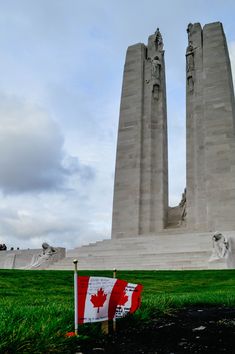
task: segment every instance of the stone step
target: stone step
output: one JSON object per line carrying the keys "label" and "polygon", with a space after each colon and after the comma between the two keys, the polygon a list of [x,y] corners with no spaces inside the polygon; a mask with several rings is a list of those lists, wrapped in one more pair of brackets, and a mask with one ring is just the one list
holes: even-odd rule
{"label": "stone step", "polygon": [[[129,264],[131,263],[123,264],[123,263],[115,265],[115,268],[119,270],[167,270],[172,269],[176,270],[189,269],[224,269],[225,267],[224,263],[207,263],[203,262],[173,262],[164,264],[160,263],[153,263],[143,264],[137,263]],[[111,270],[114,268],[113,264],[109,264],[105,262],[102,264],[79,264],[79,270]],[[49,269],[54,270],[74,270],[74,264],[66,265],[55,264],[51,265]]]}
{"label": "stone step", "polygon": [[207,238],[211,239],[212,235],[212,233],[186,233],[182,234],[182,229],[180,233],[179,230],[167,230],[167,229],[162,232],[156,235],[150,235],[134,237],[131,237],[123,239],[122,238],[116,239],[107,239],[100,241],[95,242],[90,244],[79,247],[78,248],[84,247],[85,248],[94,246],[95,248],[99,245],[103,245],[111,243],[114,244],[121,244],[126,243],[124,244],[132,243],[130,244],[137,243],[145,243],[161,241],[164,242],[164,240],[172,240],[172,236],[176,240],[178,236],[178,238],[183,240],[188,238],[192,240],[194,239],[198,240],[200,238]]}
{"label": "stone step", "polygon": [[68,257],[89,256],[94,255],[101,256],[116,255],[120,253],[120,254],[124,255],[145,254],[149,254],[147,255],[155,254],[156,256],[159,254],[173,254],[188,253],[205,252],[212,249],[211,245],[206,246],[200,245],[197,247],[185,247],[187,246],[181,247],[181,248],[177,246],[176,248],[165,247],[137,248],[133,248],[129,250],[127,249],[129,248],[114,248],[104,249],[78,250],[71,252],[67,252],[67,257]]}
{"label": "stone step", "polygon": [[[93,254],[89,255],[79,254],[78,252],[77,257],[79,259],[91,259],[98,260],[103,258],[108,259],[127,259],[125,258],[132,259],[138,259],[138,260],[147,258],[148,259],[152,258],[155,259],[169,259],[173,258],[181,260],[182,258],[189,259],[201,257],[206,257],[210,258],[211,252],[207,251],[198,251],[171,253],[172,252],[162,253],[157,253],[153,252],[149,253],[142,253],[140,252],[136,254],[137,253],[125,253],[125,254],[118,252],[117,254],[114,250],[112,253],[107,253],[102,257],[101,255]],[[60,261],[63,262],[69,259],[69,260],[73,260],[74,257],[68,256],[64,259]]]}
{"label": "stone step", "polygon": [[[208,262],[210,256],[210,252],[205,252],[203,255],[200,251],[197,255],[189,255],[185,254],[185,258],[182,260],[182,254],[180,258],[176,257],[143,257],[135,256],[137,257],[124,258],[120,256],[115,258],[113,257],[108,258],[106,257],[103,258],[99,257],[90,257],[86,258],[82,257],[78,258],[78,265],[79,269],[112,269],[115,267],[121,269],[152,269],[162,269],[162,266],[165,270],[169,267],[179,269],[190,267],[203,267],[210,268],[214,265]],[[55,262],[49,269],[73,269],[73,257],[62,260],[59,264]]]}
{"label": "stone step", "polygon": [[153,240],[136,240],[136,239],[128,241],[118,242],[112,241],[108,243],[99,244],[87,246],[82,246],[76,249],[84,248],[83,249],[101,248],[106,247],[117,246],[115,247],[121,246],[122,247],[126,245],[136,245],[142,246],[142,245],[146,246],[151,245],[155,245],[159,246],[164,245],[171,245],[171,244],[175,245],[179,243],[181,245],[185,243],[188,244],[198,244],[199,241],[205,244],[208,244],[208,242],[211,242],[211,238],[209,238],[205,237],[204,239],[198,238],[199,239],[181,238],[160,238]]}
{"label": "stone step", "polygon": [[86,246],[92,245],[96,245],[100,243],[111,242],[133,242],[133,240],[147,240],[149,241],[164,237],[165,238],[179,237],[180,238],[186,237],[195,238],[207,236],[211,237],[214,234],[211,232],[202,232],[196,233],[188,232],[182,233],[182,229],[181,231],[176,228],[175,230],[173,229],[170,230],[166,229],[161,232],[162,233],[151,235],[153,234],[149,234],[144,236],[138,235],[140,236],[135,236],[123,238],[110,239],[106,239],[94,242],[87,245]]}
{"label": "stone step", "polygon": [[173,237],[173,235],[169,237],[164,237],[146,238],[140,237],[142,238],[130,238],[123,240],[110,240],[100,241],[94,244],[79,247],[72,250],[68,250],[68,254],[74,252],[78,250],[96,250],[103,249],[101,250],[112,248],[119,248],[117,247],[123,248],[131,244],[134,247],[144,247],[146,248],[155,246],[159,248],[160,247],[168,247],[172,246],[172,248],[179,247],[183,247],[183,245],[190,247],[201,245],[209,246],[207,245],[211,243],[211,233],[209,236],[204,234],[205,235],[200,235],[195,236],[189,235],[184,235]]}
{"label": "stone step", "polygon": [[117,247],[107,247],[101,248],[83,249],[71,251],[68,251],[67,254],[68,257],[75,257],[79,254],[80,255],[86,255],[95,254],[99,255],[102,254],[104,255],[121,253],[124,254],[137,254],[135,253],[142,254],[140,253],[148,254],[155,253],[153,254],[168,253],[174,253],[172,254],[178,253],[193,252],[202,251],[206,251],[213,246],[209,244],[204,245],[200,244],[200,245],[177,245],[175,247],[166,245],[165,248],[163,245],[159,246],[154,245],[150,246],[141,247],[133,245],[133,247],[128,249],[128,247],[121,246]]}
{"label": "stone step", "polygon": [[[221,269],[226,268],[224,261],[212,263],[208,263],[212,252],[212,232],[190,233],[188,232],[183,234],[181,229],[181,234],[172,229],[171,233],[167,232],[164,235],[165,230],[159,235],[151,235],[136,237],[131,237],[123,239],[107,239],[67,251],[66,258],[50,266],[48,269],[67,269],[73,270],[74,267],[73,262],[74,258],[78,258],[78,269],[103,269],[111,269],[115,268],[124,270],[125,269],[129,270],[173,269]],[[223,232],[224,236],[234,234],[234,232]]]}

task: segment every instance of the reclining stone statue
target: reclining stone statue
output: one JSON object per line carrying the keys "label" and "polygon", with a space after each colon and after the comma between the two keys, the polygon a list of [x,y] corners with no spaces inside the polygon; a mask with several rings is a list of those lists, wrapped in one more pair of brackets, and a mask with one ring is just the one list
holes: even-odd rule
{"label": "reclining stone statue", "polygon": [[42,252],[39,254],[33,257],[31,264],[26,267],[27,268],[29,269],[38,268],[48,265],[54,262],[57,258],[57,248],[55,248],[49,245],[48,243],[44,242],[42,245]]}
{"label": "reclining stone statue", "polygon": [[212,237],[213,247],[212,255],[211,256],[208,262],[212,262],[223,258],[225,261],[227,268],[234,269],[235,269],[235,236],[227,236],[229,237],[224,236],[221,232],[216,231]]}

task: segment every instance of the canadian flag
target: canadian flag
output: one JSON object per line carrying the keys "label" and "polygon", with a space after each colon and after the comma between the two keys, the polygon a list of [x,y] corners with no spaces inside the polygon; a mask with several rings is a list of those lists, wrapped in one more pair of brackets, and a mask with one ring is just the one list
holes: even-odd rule
{"label": "canadian flag", "polygon": [[128,283],[127,281],[112,278],[79,276],[78,279],[78,323],[80,324],[90,322],[95,322],[109,320],[115,318],[119,318],[124,316],[128,313],[132,313],[139,308],[141,300],[140,298],[142,290],[142,285]]}

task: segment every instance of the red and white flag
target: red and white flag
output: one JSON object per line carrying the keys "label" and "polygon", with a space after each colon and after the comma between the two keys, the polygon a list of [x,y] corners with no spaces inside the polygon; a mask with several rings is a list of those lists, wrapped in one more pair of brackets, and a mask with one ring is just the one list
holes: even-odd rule
{"label": "red and white flag", "polygon": [[140,298],[142,289],[142,285],[128,283],[127,281],[112,278],[79,276],[78,279],[78,323],[80,324],[90,322],[95,322],[108,320],[125,316],[128,313],[132,313],[139,308],[141,299]]}

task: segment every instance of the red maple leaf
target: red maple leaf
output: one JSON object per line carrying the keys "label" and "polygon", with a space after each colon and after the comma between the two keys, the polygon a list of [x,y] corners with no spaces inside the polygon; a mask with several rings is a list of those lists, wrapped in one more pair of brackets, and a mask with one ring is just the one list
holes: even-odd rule
{"label": "red maple leaf", "polygon": [[119,307],[120,306],[124,306],[125,304],[128,300],[128,294],[127,296],[124,290],[118,302]]}
{"label": "red maple leaf", "polygon": [[99,313],[99,308],[102,307],[103,307],[105,300],[106,302],[107,294],[106,295],[101,287],[98,291],[97,289],[97,294],[91,295],[90,301],[92,302],[94,308],[96,307],[98,308],[97,313]]}

